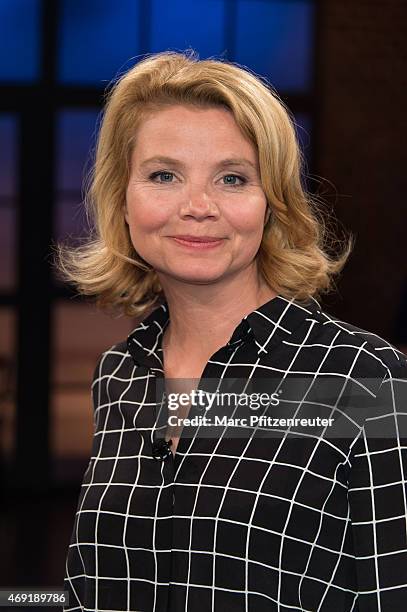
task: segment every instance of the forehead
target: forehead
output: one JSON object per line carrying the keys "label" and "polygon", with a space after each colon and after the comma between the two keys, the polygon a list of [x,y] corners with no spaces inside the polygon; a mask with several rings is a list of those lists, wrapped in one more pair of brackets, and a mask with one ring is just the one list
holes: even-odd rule
{"label": "forehead", "polygon": [[221,106],[206,108],[202,108],[180,105],[171,106],[149,112],[141,121],[136,131],[134,141],[133,158],[137,159],[151,154],[173,155],[175,151],[179,153],[190,151],[199,151],[212,156],[218,153],[226,153],[230,157],[240,157],[244,155],[250,158],[253,162],[257,162],[257,151],[255,146],[242,132],[235,120],[231,111]]}

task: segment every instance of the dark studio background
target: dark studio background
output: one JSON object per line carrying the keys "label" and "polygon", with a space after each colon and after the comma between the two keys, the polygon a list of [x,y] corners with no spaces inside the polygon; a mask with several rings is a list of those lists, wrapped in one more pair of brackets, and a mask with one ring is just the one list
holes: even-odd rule
{"label": "dark studio background", "polygon": [[407,6],[404,0],[170,0],[0,0],[0,474],[2,495],[0,509],[0,586],[62,587],[65,560],[82,476],[89,459],[92,433],[91,377],[100,352],[125,338],[138,321],[108,318],[57,281],[51,266],[50,242],[84,235],[86,228],[82,205],[81,183],[88,167],[106,86],[120,73],[134,64],[144,53],[193,48],[203,57],[216,56],[243,64],[269,80],[295,115],[299,136],[308,161],[309,188],[323,196],[339,220],[341,228],[356,234],[356,246],[338,282],[338,292],[321,300],[323,308],[334,315],[380,335],[407,352],[406,161]]}

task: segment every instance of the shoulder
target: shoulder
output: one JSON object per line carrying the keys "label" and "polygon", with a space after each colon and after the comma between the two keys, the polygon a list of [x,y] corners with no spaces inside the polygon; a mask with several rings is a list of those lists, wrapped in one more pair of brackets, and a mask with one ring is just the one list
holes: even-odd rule
{"label": "shoulder", "polygon": [[128,375],[129,368],[134,365],[127,347],[127,341],[122,341],[111,346],[99,356],[94,370],[92,382],[92,389],[105,379],[113,378],[119,378]]}
{"label": "shoulder", "polygon": [[362,369],[366,371],[366,376],[373,375],[383,379],[392,377],[393,373],[407,376],[407,356],[386,339],[372,332],[345,321],[339,319],[325,310],[320,310],[314,314],[316,324],[314,328],[315,335],[323,338],[326,345],[332,346],[333,351],[337,346],[349,354]]}
{"label": "shoulder", "polygon": [[383,417],[404,411],[407,399],[407,356],[386,339],[373,332],[337,318],[328,312],[319,308],[307,317],[308,324],[304,326],[300,337],[296,339],[298,344],[310,347],[308,357],[306,349],[303,364],[306,360],[317,365],[315,369],[318,374],[328,375],[327,380],[331,380],[331,375],[335,378],[337,374],[348,383],[343,396],[346,414],[352,415],[352,421],[360,426],[368,424],[369,431],[384,427]]}

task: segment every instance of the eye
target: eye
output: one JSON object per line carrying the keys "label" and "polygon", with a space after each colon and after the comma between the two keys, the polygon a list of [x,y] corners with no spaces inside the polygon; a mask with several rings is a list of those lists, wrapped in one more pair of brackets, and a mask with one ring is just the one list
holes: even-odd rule
{"label": "eye", "polygon": [[239,184],[235,182],[228,180],[225,184],[235,187],[241,186],[247,182],[247,181],[248,180],[241,176],[233,174],[228,174],[221,178],[226,179],[237,179],[242,182]]}
{"label": "eye", "polygon": [[167,180],[166,179],[171,178],[175,175],[171,172],[167,171],[157,171],[153,173],[149,176],[150,181],[151,180],[155,180],[154,179],[159,176],[163,176],[166,180],[161,181],[157,181],[160,183],[169,183],[173,181],[171,180]]}
{"label": "eye", "polygon": [[[169,183],[173,182],[174,173],[167,171],[157,171],[150,174],[149,179],[155,182],[161,183],[161,184],[165,183]],[[224,184],[234,187],[243,186],[247,181],[247,179],[241,176],[234,174],[228,174],[221,178],[228,180]],[[157,177],[161,177],[163,179],[159,181],[154,181]],[[241,182],[237,184],[236,180]]]}

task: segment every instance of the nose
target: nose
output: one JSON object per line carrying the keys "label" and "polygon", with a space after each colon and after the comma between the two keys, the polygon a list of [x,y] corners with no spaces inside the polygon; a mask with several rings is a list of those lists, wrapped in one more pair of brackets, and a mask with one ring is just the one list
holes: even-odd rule
{"label": "nose", "polygon": [[191,188],[180,208],[180,213],[181,217],[186,217],[191,216],[196,218],[217,217],[219,216],[219,210],[217,205],[214,201],[208,194],[205,188],[196,186]]}

